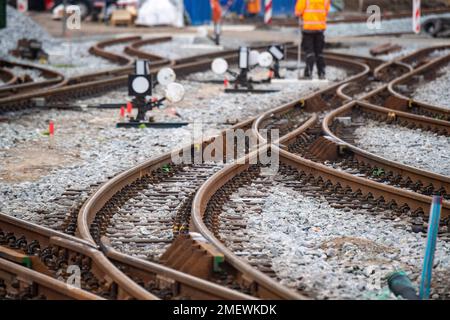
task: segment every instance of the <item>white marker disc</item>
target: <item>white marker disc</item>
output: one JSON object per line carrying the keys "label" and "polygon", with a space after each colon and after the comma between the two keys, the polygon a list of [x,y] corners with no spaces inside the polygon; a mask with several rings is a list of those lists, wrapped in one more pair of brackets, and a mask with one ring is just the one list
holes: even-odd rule
{"label": "white marker disc", "polygon": [[270,66],[273,62],[273,56],[268,52],[264,52],[259,55],[259,57],[258,62],[260,66],[266,68]]}
{"label": "white marker disc", "polygon": [[150,85],[148,80],[144,77],[136,77],[132,82],[132,87],[135,92],[139,94],[141,94],[145,93],[149,89]]}
{"label": "white marker disc", "polygon": [[163,85],[167,85],[174,82],[176,79],[176,75],[173,69],[169,68],[163,68],[158,72],[157,76],[157,80],[159,84]]}
{"label": "white marker disc", "polygon": [[228,69],[228,64],[226,60],[222,58],[216,58],[212,63],[211,68],[214,73],[220,75],[224,74]]}
{"label": "white marker disc", "polygon": [[184,97],[185,93],[185,89],[184,88],[181,84],[173,82],[168,85],[166,90],[165,92],[165,96],[170,102],[174,102],[175,103],[181,101]]}
{"label": "white marker disc", "polygon": [[260,53],[256,50],[251,50],[249,54],[249,64],[250,66],[254,66],[258,64],[259,60]]}

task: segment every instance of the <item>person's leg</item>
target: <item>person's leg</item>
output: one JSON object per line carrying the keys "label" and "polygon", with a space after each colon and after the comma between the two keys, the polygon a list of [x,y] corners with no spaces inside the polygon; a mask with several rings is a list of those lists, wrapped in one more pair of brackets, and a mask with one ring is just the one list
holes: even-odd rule
{"label": "person's leg", "polygon": [[315,62],[314,43],[314,34],[310,33],[305,33],[304,31],[303,36],[303,40],[302,45],[305,55],[305,71],[304,75],[306,79],[312,77],[313,70]]}
{"label": "person's leg", "polygon": [[323,53],[325,45],[325,39],[324,32],[320,32],[315,35],[314,48],[315,57],[317,65],[318,72],[319,78],[325,78],[326,67]]}

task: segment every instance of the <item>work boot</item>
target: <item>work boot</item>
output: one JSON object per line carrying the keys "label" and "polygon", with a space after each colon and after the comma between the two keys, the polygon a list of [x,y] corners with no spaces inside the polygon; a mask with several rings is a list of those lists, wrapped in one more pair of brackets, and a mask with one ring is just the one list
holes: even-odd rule
{"label": "work boot", "polygon": [[326,78],[326,77],[325,73],[320,73],[319,76],[320,81],[321,80],[325,80]]}
{"label": "work boot", "polygon": [[311,73],[310,73],[308,69],[305,69],[304,75],[304,79],[312,79]]}

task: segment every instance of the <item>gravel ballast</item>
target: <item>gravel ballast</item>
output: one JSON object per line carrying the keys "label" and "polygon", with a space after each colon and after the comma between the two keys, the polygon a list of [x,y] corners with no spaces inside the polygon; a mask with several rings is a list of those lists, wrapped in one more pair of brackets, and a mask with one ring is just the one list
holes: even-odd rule
{"label": "gravel ballast", "polygon": [[23,77],[27,75],[31,77],[34,83],[35,82],[45,81],[46,79],[41,75],[41,71],[40,71],[36,69],[29,68],[13,67],[13,68],[6,69],[11,72],[17,77]]}
{"label": "gravel ballast", "polygon": [[[257,252],[258,255],[268,257],[278,279],[287,287],[305,292],[315,299],[396,299],[388,290],[386,277],[389,273],[400,269],[405,271],[417,287],[419,283],[426,240],[423,234],[410,232],[410,226],[399,218],[395,220],[384,220],[378,216],[372,216],[353,210],[333,209],[324,198],[312,198],[286,187],[281,183],[277,183],[263,196],[256,191],[260,183],[256,182],[251,185],[242,187],[231,196],[234,206],[226,203],[225,211],[227,216],[242,216],[247,228],[239,230],[244,233],[249,242],[243,251]],[[450,259],[448,255],[450,248],[448,241],[438,241],[435,260],[433,299],[444,298],[448,288],[448,269],[450,265]],[[261,211],[239,210],[239,204],[258,200]],[[276,181],[286,181],[285,177],[280,176]],[[231,240],[223,238],[226,244]]]}
{"label": "gravel ballast", "polygon": [[182,36],[173,36],[171,41],[148,45],[141,47],[140,50],[164,57],[170,59],[176,59],[194,56],[201,54],[205,54],[219,51],[223,50],[223,47],[214,45],[212,42],[208,43],[199,43],[195,35],[186,35]]}
{"label": "gravel ballast", "polygon": [[[104,38],[99,38],[91,39],[85,38],[81,39],[77,38],[57,39],[50,36],[44,29],[25,14],[20,13],[9,5],[7,8],[7,28],[0,30],[0,57],[14,61],[24,62],[28,64],[33,64],[49,68],[62,73],[68,77],[118,67],[118,65],[112,63],[107,60],[90,54],[89,48]],[[43,50],[49,55],[48,64],[38,64],[38,61],[25,60],[14,57],[9,54],[9,50],[15,49],[17,45],[17,41],[23,38],[32,39],[36,39],[42,42]]]}
{"label": "gravel ballast", "polygon": [[33,38],[42,41],[44,45],[52,43],[54,40],[44,29],[25,14],[20,13],[11,6],[7,6],[7,27],[3,29],[0,29],[0,57],[4,58],[9,56],[8,51],[17,47],[17,41],[23,38]]}
{"label": "gravel ballast", "polygon": [[388,125],[383,123],[372,121],[368,121],[367,125],[362,126],[355,130],[355,142],[360,148],[385,158],[446,176],[450,176],[450,141],[449,137],[436,135],[436,134],[418,129],[414,130],[395,125]]}
{"label": "gravel ballast", "polygon": [[[218,129],[226,128],[240,120],[247,119],[269,109],[302,97],[330,83],[314,82],[310,85],[294,84],[280,86],[281,92],[257,95],[245,94],[224,94],[222,85],[210,84],[181,80],[186,89],[185,99],[180,103],[167,105],[168,111],[174,107],[179,116],[175,117],[164,111],[155,111],[151,113],[157,121],[181,121],[193,123],[183,128],[159,130],[153,129],[117,129],[114,124],[119,120],[119,110],[101,110],[89,109],[83,112],[67,111],[31,111],[19,118],[20,113],[11,116],[12,121],[0,123],[0,161],[8,161],[8,166],[0,172],[0,212],[56,228],[50,217],[65,209],[52,201],[69,188],[82,189],[92,184],[104,181],[109,177],[148,159],[154,157],[190,142],[195,122],[202,123],[204,137],[216,134]],[[29,165],[19,170],[28,170],[33,179],[14,174],[15,162],[26,162],[27,154],[24,150],[32,147],[40,148],[42,153],[49,153],[49,159],[36,164],[31,158]],[[123,88],[102,97],[79,100],[78,104],[89,104],[126,102],[127,90]],[[48,120],[54,120],[56,128],[56,146],[50,153],[48,137],[41,135],[47,129]],[[336,69],[337,77],[345,76],[342,70]],[[162,93],[163,88],[159,88],[157,92]],[[46,214],[36,214],[42,211]],[[333,73],[330,67],[329,74]]]}
{"label": "gravel ballast", "polygon": [[450,109],[450,89],[449,85],[450,81],[450,65],[447,66],[439,70],[438,74],[442,75],[431,81],[428,81],[417,88],[413,96],[415,100],[421,101],[438,106]]}

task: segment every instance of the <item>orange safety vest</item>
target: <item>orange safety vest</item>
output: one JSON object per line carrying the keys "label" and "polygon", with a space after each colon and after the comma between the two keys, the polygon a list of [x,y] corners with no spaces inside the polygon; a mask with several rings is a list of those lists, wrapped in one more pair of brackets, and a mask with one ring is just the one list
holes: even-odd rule
{"label": "orange safety vest", "polygon": [[261,10],[261,0],[249,0],[247,6],[247,11],[251,14],[259,14]]}
{"label": "orange safety vest", "polygon": [[212,19],[214,23],[218,23],[221,19],[222,13],[221,7],[219,1],[220,0],[211,0],[210,3],[212,11]]}
{"label": "orange safety vest", "polygon": [[301,16],[303,21],[303,30],[325,30],[327,26],[327,16],[331,6],[330,0],[297,0],[295,11],[296,16]]}

